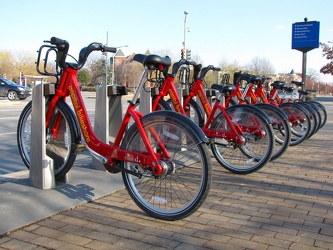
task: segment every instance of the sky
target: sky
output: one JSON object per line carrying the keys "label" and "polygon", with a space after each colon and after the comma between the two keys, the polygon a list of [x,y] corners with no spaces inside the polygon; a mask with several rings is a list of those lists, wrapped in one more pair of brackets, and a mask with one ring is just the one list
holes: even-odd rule
{"label": "sky", "polygon": [[[45,0],[0,0],[1,17],[0,22],[1,37],[0,42],[0,51],[30,51],[35,53],[44,41],[54,36],[67,40],[70,44],[70,54],[77,58],[80,49],[93,42],[102,42],[114,47],[128,45],[121,48],[125,56],[134,53],[145,53],[148,49],[153,53],[169,52],[174,61],[179,60],[184,38],[184,11],[189,12],[186,16],[186,48],[190,49],[192,55],[200,57],[204,65],[213,65],[217,66],[220,61],[236,62],[241,65],[246,65],[255,57],[268,59],[274,67],[277,73],[289,73],[293,68],[296,73],[302,73],[302,52],[291,49],[292,31],[292,24],[296,22],[302,22],[306,16],[309,21],[320,21],[320,32],[319,41],[326,43],[333,40],[333,20],[332,16],[333,0],[228,0],[211,0],[207,1],[193,0],[167,0],[163,1],[139,0],[101,0],[97,1],[85,0],[59,0],[55,1]],[[318,48],[307,52],[307,70],[312,69],[319,72],[320,68],[328,62],[322,55],[322,49]],[[333,83],[333,76],[320,74],[320,81]]]}

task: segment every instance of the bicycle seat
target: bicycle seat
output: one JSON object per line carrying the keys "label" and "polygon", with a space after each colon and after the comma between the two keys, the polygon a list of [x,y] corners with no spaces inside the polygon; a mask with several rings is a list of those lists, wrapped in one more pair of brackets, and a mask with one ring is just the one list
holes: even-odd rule
{"label": "bicycle seat", "polygon": [[302,82],[295,81],[291,81],[291,83],[297,85],[295,86],[300,87],[305,84]]}
{"label": "bicycle seat", "polygon": [[143,64],[149,69],[159,69],[159,65],[164,65],[162,66],[168,67],[171,65],[171,61],[170,57],[166,56],[167,57],[163,57],[156,55],[152,54],[152,55],[145,56],[147,57],[143,60]]}
{"label": "bicycle seat", "polygon": [[295,88],[291,86],[292,87],[286,87],[286,91],[288,92],[292,92],[296,89]]}
{"label": "bicycle seat", "polygon": [[298,93],[302,95],[307,95],[310,93],[308,91],[298,90]]}
{"label": "bicycle seat", "polygon": [[166,56],[167,57],[162,57],[154,54],[148,55],[149,56],[142,54],[135,54],[132,60],[142,63],[144,66],[148,66],[146,67],[151,70],[155,69],[159,69],[159,65],[163,65],[163,66],[167,67],[171,65],[171,61],[170,57]]}
{"label": "bicycle seat", "polygon": [[278,81],[274,81],[271,85],[272,87],[280,89],[286,88],[287,86],[285,82]]}
{"label": "bicycle seat", "polygon": [[236,90],[236,87],[233,85],[224,85],[216,84],[212,84],[211,88],[217,90],[221,93],[226,93]]}

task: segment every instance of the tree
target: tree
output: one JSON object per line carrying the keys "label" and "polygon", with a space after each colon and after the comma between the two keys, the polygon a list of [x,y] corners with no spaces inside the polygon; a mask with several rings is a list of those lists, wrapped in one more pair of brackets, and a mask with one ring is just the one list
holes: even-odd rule
{"label": "tree", "polygon": [[78,82],[82,85],[86,85],[90,83],[91,82],[91,78],[88,70],[86,69],[81,69],[80,71],[79,69],[77,76]]}
{"label": "tree", "polygon": [[330,62],[328,63],[320,69],[320,72],[324,74],[329,74],[333,75],[333,48],[324,43],[320,43],[320,45],[323,51],[323,57],[326,57],[327,60],[330,60]]}
{"label": "tree", "polygon": [[221,74],[223,75],[227,74],[230,75],[230,79],[229,82],[232,83],[233,83],[233,79],[234,73],[241,71],[243,67],[241,66],[240,66],[239,62],[235,60],[233,62],[229,62],[225,57],[219,60],[218,64],[221,69]]}
{"label": "tree", "polygon": [[318,83],[320,77],[318,72],[314,69],[311,69],[311,68],[307,71],[306,78],[306,89],[314,89],[315,84]]}
{"label": "tree", "polygon": [[36,73],[36,66],[35,62],[36,60],[36,56],[30,52],[29,51],[25,51],[21,50],[23,51],[17,51],[15,54],[15,73],[18,77],[19,75],[19,73],[22,72],[26,75],[35,75]]}
{"label": "tree", "polygon": [[275,72],[274,66],[272,64],[267,58],[263,57],[259,58],[260,57],[254,57],[251,61],[246,67],[247,70],[251,72],[248,73],[257,74],[255,75],[269,76],[274,74]]}
{"label": "tree", "polygon": [[[94,59],[89,60],[89,63],[87,67],[90,72],[91,79],[91,83],[94,85],[96,85],[101,83],[105,83],[105,58],[101,57],[98,59]],[[110,70],[107,71],[110,72]],[[110,77],[107,78],[110,79]]]}
{"label": "tree", "polygon": [[6,78],[11,79],[15,76],[14,67],[15,64],[14,59],[11,53],[7,51],[0,51],[0,77],[8,77]]}

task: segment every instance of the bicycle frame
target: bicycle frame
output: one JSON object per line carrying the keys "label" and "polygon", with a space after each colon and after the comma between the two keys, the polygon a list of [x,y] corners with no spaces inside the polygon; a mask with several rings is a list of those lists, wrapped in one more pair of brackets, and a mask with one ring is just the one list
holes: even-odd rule
{"label": "bicycle frame", "polygon": [[229,103],[231,99],[235,97],[238,99],[238,103],[241,104],[247,104],[246,100],[249,98],[250,98],[251,102],[249,103],[253,104],[257,104],[258,102],[257,98],[254,93],[253,90],[253,86],[251,83],[247,84],[244,90],[245,91],[241,91],[240,85],[239,83],[235,83],[234,86],[237,88],[233,91],[231,91],[230,95],[226,98],[225,103],[226,101],[226,106],[229,106]]}
{"label": "bicycle frame", "polygon": [[[94,132],[81,94],[76,76],[77,72],[78,71],[67,67],[64,71],[60,80],[59,86],[56,90],[55,94],[51,100],[46,115],[46,126],[48,125],[56,104],[59,99],[64,99],[68,96],[70,96],[78,122],[85,140],[89,149],[101,156],[103,163],[113,167],[117,161],[123,161],[136,163],[140,163],[143,167],[154,166],[153,171],[157,175],[163,172],[162,168],[159,163],[159,158],[169,158],[170,156],[168,152],[162,143],[158,143],[163,153],[156,154],[152,148],[140,120],[143,115],[139,112],[135,110],[135,100],[130,102],[114,142],[112,145],[105,143],[98,139]],[[145,146],[147,150],[147,154],[140,153],[126,150],[121,148],[120,145],[128,124],[131,118],[135,121]],[[61,117],[59,114],[56,124],[59,124]],[[143,85],[143,81],[140,80],[139,85]],[[158,135],[155,135],[157,141],[159,141]],[[57,125],[52,129],[57,130]],[[133,99],[137,98],[136,94]],[[150,132],[154,135],[154,131]]]}
{"label": "bicycle frame", "polygon": [[[188,111],[183,108],[188,107],[187,104],[194,96],[198,95],[202,105],[205,111],[208,118],[202,130],[207,137],[212,138],[220,138],[231,139],[235,141],[239,144],[243,143],[242,137],[243,133],[242,129],[238,126],[234,126],[224,108],[220,103],[220,99],[216,101],[212,109],[207,98],[204,93],[201,80],[195,80],[188,96],[185,99],[183,105],[181,102],[174,85],[174,78],[171,76],[167,76],[164,81],[158,95],[156,97],[153,102],[152,110],[156,110],[160,99],[168,95],[175,110],[183,115],[187,115]],[[217,110],[220,110],[224,116],[228,124],[232,131],[213,130],[209,128],[214,119]]]}

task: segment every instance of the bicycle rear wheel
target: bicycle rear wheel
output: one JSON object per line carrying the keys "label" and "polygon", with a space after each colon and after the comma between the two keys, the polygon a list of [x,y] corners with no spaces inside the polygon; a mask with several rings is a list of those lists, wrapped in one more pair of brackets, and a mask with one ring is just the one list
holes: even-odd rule
{"label": "bicycle rear wheel", "polygon": [[[246,105],[236,105],[225,109],[234,126],[239,126],[243,131],[244,143],[240,145],[236,144],[233,140],[225,138],[214,138],[214,143],[211,144],[211,148],[214,155],[217,160],[223,167],[232,172],[238,174],[248,174],[256,171],[263,167],[266,163],[270,161],[274,148],[274,133],[270,124],[257,110],[254,106]],[[216,130],[230,132],[231,130],[224,115],[220,112],[216,117],[211,126],[211,130]]]}
{"label": "bicycle rear wheel", "polygon": [[312,102],[308,102],[318,107],[321,118],[321,123],[319,127],[319,129],[323,127],[326,123],[327,119],[327,112],[325,106],[320,103],[316,101],[310,101]]}
{"label": "bicycle rear wheel", "polygon": [[[197,210],[206,198],[208,194],[211,181],[211,161],[208,152],[208,148],[205,142],[201,142],[197,140],[193,130],[186,124],[192,121],[185,117],[178,118],[175,116],[162,115],[154,113],[149,117],[143,117],[142,121],[145,131],[156,154],[160,153],[160,148],[157,139],[162,141],[162,143],[167,149],[172,158],[166,159],[160,164],[174,169],[173,173],[168,173],[162,176],[155,176],[150,169],[144,168],[138,163],[122,162],[122,167],[129,170],[142,173],[142,179],[126,172],[122,173],[124,183],[128,192],[136,204],[144,211],[151,216],[159,219],[168,220],[177,220],[188,216]],[[143,154],[147,153],[137,126],[134,123],[129,129],[124,138],[121,147],[127,150],[139,152]],[[157,132],[158,138],[153,134]],[[159,111],[164,113],[169,111]]]}
{"label": "bicycle rear wheel", "polygon": [[272,105],[268,104],[257,104],[256,107],[258,107],[266,113],[270,120],[274,133],[275,142],[273,154],[271,158],[271,161],[276,159],[282,155],[287,149],[290,143],[291,137],[291,133],[289,124],[287,116],[284,114],[282,110]]}
{"label": "bicycle rear wheel", "polygon": [[309,115],[306,109],[305,109],[300,105],[296,103],[284,103],[279,105],[279,108],[286,114],[291,125],[291,139],[290,146],[294,146],[299,144],[308,138],[309,134],[311,130],[311,123]]}
{"label": "bicycle rear wheel", "polygon": [[306,102],[297,102],[298,105],[300,105],[308,111],[309,116],[311,124],[311,129],[309,133],[309,135],[307,139],[311,138],[317,131],[319,128],[321,122],[321,118],[319,115],[321,114],[317,113],[317,112],[316,108],[311,105],[310,103]]}
{"label": "bicycle rear wheel", "polygon": [[[64,102],[58,101],[51,118],[49,125],[46,129],[46,154],[53,159],[54,173],[56,179],[63,178],[73,165],[76,158],[75,150],[75,146],[77,143],[78,138],[76,126],[73,119],[69,113],[69,108]],[[17,134],[17,142],[21,158],[28,169],[30,168],[31,128],[32,101],[30,101],[23,110],[18,121]],[[52,129],[59,115],[61,118],[56,130],[56,133],[52,133]]]}

